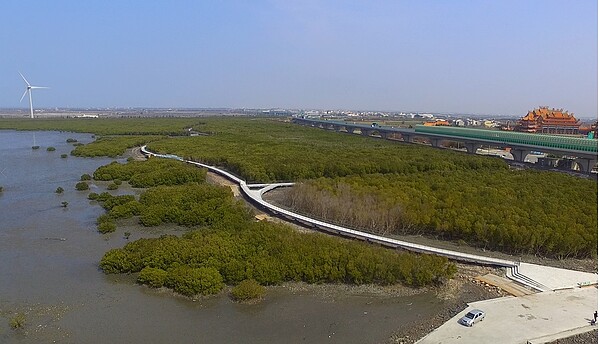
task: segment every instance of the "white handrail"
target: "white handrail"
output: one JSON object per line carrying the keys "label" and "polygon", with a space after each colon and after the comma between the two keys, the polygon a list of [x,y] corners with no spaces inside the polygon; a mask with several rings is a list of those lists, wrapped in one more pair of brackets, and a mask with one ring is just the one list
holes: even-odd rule
{"label": "white handrail", "polygon": [[[329,232],[335,234],[377,243],[394,248],[400,248],[416,252],[432,254],[442,256],[459,261],[488,265],[506,267],[516,266],[517,262],[464,253],[422,245],[399,240],[351,229],[307,217],[276,206],[267,202],[262,198],[262,194],[268,190],[270,185],[264,184],[259,184],[265,188],[258,190],[251,190],[247,183],[238,177],[226,171],[216,167],[193,161],[183,159],[175,155],[169,154],[157,154],[147,150],[145,145],[140,149],[144,154],[164,158],[171,158],[205,168],[213,172],[223,176],[238,184],[244,195],[260,206],[274,213],[285,217]],[[278,185],[285,185],[290,183],[282,183]]]}

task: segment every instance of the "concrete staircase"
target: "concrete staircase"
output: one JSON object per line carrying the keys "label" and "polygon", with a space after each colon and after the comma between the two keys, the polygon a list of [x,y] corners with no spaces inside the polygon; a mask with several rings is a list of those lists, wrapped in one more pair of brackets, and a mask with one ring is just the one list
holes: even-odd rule
{"label": "concrete staircase", "polygon": [[524,275],[519,272],[519,265],[518,263],[510,267],[506,267],[506,276],[510,279],[516,282],[524,285],[538,291],[542,292],[547,291],[551,291],[552,289]]}

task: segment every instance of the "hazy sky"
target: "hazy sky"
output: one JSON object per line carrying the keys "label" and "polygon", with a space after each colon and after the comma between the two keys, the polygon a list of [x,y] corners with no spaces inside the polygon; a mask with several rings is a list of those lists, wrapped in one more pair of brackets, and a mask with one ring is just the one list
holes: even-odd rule
{"label": "hazy sky", "polygon": [[27,102],[18,103],[25,87],[17,71],[22,72],[32,84],[52,87],[34,92],[34,107],[262,107],[393,110],[493,114],[523,114],[540,105],[567,109],[579,117],[598,117],[598,9],[596,0],[514,0],[480,1],[476,0],[310,1],[261,0],[231,1],[119,1],[1,0],[0,5],[0,107],[27,107]]}

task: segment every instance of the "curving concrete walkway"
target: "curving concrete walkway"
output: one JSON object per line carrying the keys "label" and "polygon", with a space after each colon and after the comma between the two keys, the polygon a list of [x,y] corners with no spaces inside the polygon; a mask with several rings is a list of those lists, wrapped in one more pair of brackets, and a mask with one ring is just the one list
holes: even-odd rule
{"label": "curving concrete walkway", "polygon": [[254,204],[275,214],[294,222],[298,222],[332,234],[379,244],[387,247],[443,256],[456,261],[501,267],[506,268],[507,277],[519,283],[541,292],[555,290],[558,285],[562,289],[593,285],[597,285],[598,281],[597,274],[586,273],[531,264],[521,264],[517,262],[464,253],[417,244],[389,238],[351,229],[317,220],[276,206],[263,200],[262,195],[275,188],[294,185],[291,183],[257,184],[248,184],[240,178],[226,171],[216,167],[193,161],[185,160],[175,155],[169,154],[158,154],[148,151],[144,145],[141,150],[144,154],[157,157],[174,159],[205,168],[238,184],[243,194]]}

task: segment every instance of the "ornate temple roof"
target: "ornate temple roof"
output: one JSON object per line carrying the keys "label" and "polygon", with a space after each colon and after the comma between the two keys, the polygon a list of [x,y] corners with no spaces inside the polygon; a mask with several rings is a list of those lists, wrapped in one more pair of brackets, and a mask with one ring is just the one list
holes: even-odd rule
{"label": "ornate temple roof", "polygon": [[537,122],[541,124],[551,124],[573,126],[579,126],[579,121],[574,115],[567,112],[562,109],[551,109],[546,106],[529,111],[520,121],[527,122],[532,121]]}

